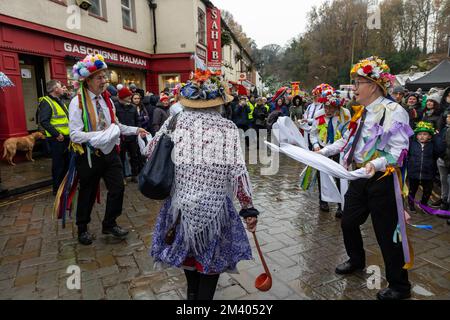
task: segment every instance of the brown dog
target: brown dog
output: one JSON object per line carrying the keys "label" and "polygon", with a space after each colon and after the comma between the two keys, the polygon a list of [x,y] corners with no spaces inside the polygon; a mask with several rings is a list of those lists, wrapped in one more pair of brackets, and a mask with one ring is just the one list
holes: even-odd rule
{"label": "brown dog", "polygon": [[32,158],[32,152],[36,141],[40,139],[45,139],[45,137],[42,133],[38,131],[24,137],[10,138],[5,141],[3,146],[4,150],[3,158],[6,158],[9,164],[15,166],[13,159],[17,151],[22,151],[27,152],[26,159],[35,162]]}

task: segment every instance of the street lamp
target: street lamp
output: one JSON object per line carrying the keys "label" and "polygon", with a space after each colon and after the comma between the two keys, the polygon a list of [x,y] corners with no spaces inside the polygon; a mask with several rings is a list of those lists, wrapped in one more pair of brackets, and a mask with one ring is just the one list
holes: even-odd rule
{"label": "street lamp", "polygon": [[[354,63],[354,55],[355,39],[355,33],[356,25],[359,23],[356,21],[353,22],[352,35],[352,51],[351,60],[351,64],[350,68],[352,68]],[[351,76],[350,78],[350,84],[351,82]]]}

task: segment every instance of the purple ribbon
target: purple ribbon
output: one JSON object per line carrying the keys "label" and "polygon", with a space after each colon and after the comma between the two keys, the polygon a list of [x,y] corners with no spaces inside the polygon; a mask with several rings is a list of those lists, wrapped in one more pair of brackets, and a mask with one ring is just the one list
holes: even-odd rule
{"label": "purple ribbon", "polygon": [[402,245],[405,263],[407,264],[411,263],[410,251],[409,250],[409,245],[406,232],[406,226],[405,215],[404,211],[402,195],[400,187],[398,176],[396,172],[394,172],[393,175],[395,194],[397,210],[398,218],[398,224],[400,228],[400,232],[402,239]]}
{"label": "purple ribbon", "polygon": [[442,210],[438,209],[434,209],[423,204],[409,196],[409,199],[419,206],[422,210],[431,215],[439,215],[450,216],[450,211]]}
{"label": "purple ribbon", "polygon": [[402,167],[405,159],[407,158],[408,154],[408,149],[403,149],[398,159],[397,164],[400,167]]}
{"label": "purple ribbon", "polygon": [[362,154],[366,153],[374,147],[379,137],[383,135],[383,127],[382,127],[377,123],[369,130],[370,138],[368,142],[367,141],[364,147],[361,151]]}
{"label": "purple ribbon", "polygon": [[394,121],[392,126],[389,131],[384,134],[378,146],[378,150],[383,150],[388,142],[392,136],[399,134],[403,135],[408,141],[409,137],[413,135],[414,133],[409,124],[402,123],[397,121]]}

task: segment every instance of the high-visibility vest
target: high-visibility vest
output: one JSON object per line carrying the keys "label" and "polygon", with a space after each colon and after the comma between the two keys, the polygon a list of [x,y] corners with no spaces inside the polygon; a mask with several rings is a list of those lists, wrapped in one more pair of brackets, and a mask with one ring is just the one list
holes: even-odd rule
{"label": "high-visibility vest", "polygon": [[[70,134],[69,125],[69,120],[67,114],[59,104],[48,96],[40,98],[39,102],[42,102],[44,100],[49,104],[52,110],[52,115],[50,123],[61,135],[67,136]],[[50,133],[46,131],[46,137],[53,137]],[[64,107],[67,111],[66,105],[64,103]]]}
{"label": "high-visibility vest", "polygon": [[250,113],[248,114],[248,118],[249,120],[253,120],[253,113],[255,108],[255,104],[254,106],[251,102],[248,102],[247,105],[250,109]]}

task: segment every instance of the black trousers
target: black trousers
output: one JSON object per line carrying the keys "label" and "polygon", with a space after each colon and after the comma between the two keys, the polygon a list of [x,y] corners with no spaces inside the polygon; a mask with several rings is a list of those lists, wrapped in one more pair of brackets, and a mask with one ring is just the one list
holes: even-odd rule
{"label": "black trousers", "polygon": [[377,241],[381,249],[385,265],[386,273],[386,277],[390,288],[404,292],[410,290],[407,271],[402,268],[405,262],[401,243],[393,243],[393,235],[398,223],[397,211],[394,188],[393,176],[387,176],[377,181],[384,173],[378,172],[370,179],[359,179],[350,182],[349,189],[345,196],[345,202],[344,211],[341,223],[344,239],[345,247],[351,263],[357,265],[365,265],[365,253],[361,234],[360,227],[367,219],[370,213]]}
{"label": "black trousers", "polygon": [[77,208],[77,224],[79,233],[87,231],[87,226],[91,220],[91,212],[96,199],[97,192],[97,188],[101,178],[103,178],[108,192],[107,196],[105,216],[103,222],[103,227],[108,228],[116,226],[116,219],[121,215],[124,195],[123,167],[118,153],[114,149],[110,154],[98,156],[94,154],[91,155],[92,163],[92,168],[89,167],[88,161],[86,153],[81,156],[78,156],[76,162],[79,180],[79,192]]}
{"label": "black trousers", "polygon": [[213,300],[217,285],[220,275],[218,274],[213,275],[209,275],[201,274],[196,271],[184,270],[187,281],[188,286],[187,291],[187,300],[207,300],[205,301]]}
{"label": "black trousers", "polygon": [[52,161],[52,170],[53,188],[53,192],[56,193],[68,170],[70,158],[69,149],[68,151],[70,141],[69,137],[65,137],[64,141],[60,142],[52,137],[53,138],[48,138],[48,142],[50,146]]}
{"label": "black trousers", "polygon": [[422,185],[423,191],[421,203],[425,205],[427,205],[428,202],[431,196],[433,187],[433,180],[427,180],[409,179],[409,196],[413,198],[414,199],[420,185]]}
{"label": "black trousers", "polygon": [[126,154],[128,151],[129,156],[132,175],[134,177],[138,175],[142,166],[142,163],[138,144],[136,140],[130,141],[123,140],[121,143],[120,148],[120,158],[122,162],[122,165],[125,166]]}

